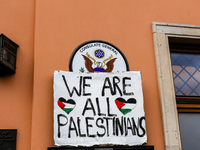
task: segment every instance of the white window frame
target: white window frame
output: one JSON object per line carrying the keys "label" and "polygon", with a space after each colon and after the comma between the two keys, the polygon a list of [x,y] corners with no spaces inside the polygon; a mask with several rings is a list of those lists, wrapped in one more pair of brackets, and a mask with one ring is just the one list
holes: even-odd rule
{"label": "white window frame", "polygon": [[158,82],[160,98],[161,103],[162,115],[163,128],[165,144],[165,150],[182,150],[180,132],[178,118],[178,114],[176,104],[175,90],[173,80],[171,61],[168,38],[171,37],[191,38],[196,39],[196,38],[200,39],[200,26],[178,24],[164,23],[154,22],[152,23],[153,27],[154,44],[155,50],[156,62],[157,68]]}

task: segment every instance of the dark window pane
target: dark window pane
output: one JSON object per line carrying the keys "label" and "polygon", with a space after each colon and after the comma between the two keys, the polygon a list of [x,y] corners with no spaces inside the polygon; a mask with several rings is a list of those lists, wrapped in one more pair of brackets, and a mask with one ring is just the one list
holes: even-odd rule
{"label": "dark window pane", "polygon": [[179,121],[181,134],[182,146],[183,150],[196,150],[200,149],[200,143],[199,139],[200,135],[200,131],[199,127],[200,123],[200,113],[180,113],[179,111]]}
{"label": "dark window pane", "polygon": [[195,54],[179,53],[171,52],[171,56],[172,64],[174,79],[176,94],[178,96],[200,96],[200,54]]}

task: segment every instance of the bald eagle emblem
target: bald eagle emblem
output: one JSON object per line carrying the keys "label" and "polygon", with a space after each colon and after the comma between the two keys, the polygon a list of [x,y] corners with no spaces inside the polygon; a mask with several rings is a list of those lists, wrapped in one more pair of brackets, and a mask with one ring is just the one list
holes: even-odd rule
{"label": "bald eagle emblem", "polygon": [[[111,56],[110,57],[104,60],[102,61],[104,62],[99,62],[97,61],[92,57],[88,54],[88,52],[85,54],[88,56],[82,55],[85,61],[85,66],[89,73],[90,72],[112,72],[112,71],[114,67],[114,63],[117,58],[113,58],[113,60],[112,57],[113,57],[111,53]],[[93,68],[94,64],[97,67]],[[105,67],[106,69],[103,68]]]}

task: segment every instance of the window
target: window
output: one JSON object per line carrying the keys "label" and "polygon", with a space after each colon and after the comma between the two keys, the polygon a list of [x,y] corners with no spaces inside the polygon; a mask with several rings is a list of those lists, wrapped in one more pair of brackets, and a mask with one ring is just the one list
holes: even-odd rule
{"label": "window", "polygon": [[179,127],[178,116],[176,100],[176,95],[175,91],[177,91],[174,86],[174,78],[172,73],[171,58],[170,59],[169,41],[172,39],[176,40],[181,38],[185,40],[194,41],[199,40],[200,38],[200,26],[186,25],[179,24],[159,23],[153,23],[153,30],[154,40],[155,52],[157,68],[158,78],[158,82],[160,97],[162,113],[163,124],[163,128],[165,141],[165,149],[168,150],[178,150],[182,149],[181,142],[180,131]]}
{"label": "window", "polygon": [[200,112],[200,105],[199,107],[200,101],[200,54],[185,53],[181,53],[173,52],[172,50],[171,54],[172,64],[174,79],[175,88],[177,105],[179,112],[189,112],[187,111],[194,112]]}
{"label": "window", "polygon": [[171,54],[172,67],[173,71],[175,90],[176,96],[176,100],[178,112],[181,137],[182,145],[183,150],[199,149],[200,145],[198,141],[200,134],[199,126],[200,124],[200,68],[200,40],[195,43],[187,43],[188,41],[193,42],[197,40],[192,41],[184,39],[185,40],[181,42],[182,38],[180,38],[174,43],[172,39],[169,38],[169,43]]}
{"label": "window", "polygon": [[[200,40],[195,40],[196,43],[185,43],[189,41],[192,42],[189,40],[185,40],[181,43],[173,43],[173,42],[174,41],[169,38],[169,42],[171,54],[172,67],[173,71],[175,89],[177,105],[179,113],[180,112],[200,112],[200,60]],[[181,41],[181,38],[179,38],[179,42]]]}

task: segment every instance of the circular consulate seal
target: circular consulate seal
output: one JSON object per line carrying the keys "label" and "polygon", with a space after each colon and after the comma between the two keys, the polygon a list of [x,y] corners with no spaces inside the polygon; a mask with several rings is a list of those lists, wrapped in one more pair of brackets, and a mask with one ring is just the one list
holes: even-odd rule
{"label": "circular consulate seal", "polygon": [[104,41],[96,40],[92,40],[94,41],[89,41],[82,44],[77,47],[72,54],[70,59],[69,66],[69,70],[75,72],[118,72],[129,71],[129,68],[128,63],[124,55],[117,47],[110,43]]}

